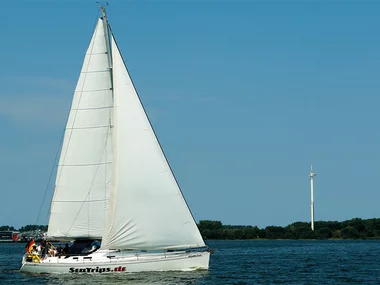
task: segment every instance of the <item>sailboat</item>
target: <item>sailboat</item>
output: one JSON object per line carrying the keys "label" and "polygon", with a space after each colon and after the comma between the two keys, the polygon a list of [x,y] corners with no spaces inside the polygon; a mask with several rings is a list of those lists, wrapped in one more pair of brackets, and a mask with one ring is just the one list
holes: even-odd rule
{"label": "sailboat", "polygon": [[71,108],[67,122],[58,165],[53,197],[51,203],[47,236],[59,240],[72,241],[67,254],[60,256],[43,256],[39,259],[31,259],[28,253],[23,256],[21,271],[35,273],[112,273],[129,272],[209,269],[210,252],[197,227],[196,223],[147,116],[124,62],[108,21],[105,8],[100,6],[101,13],[87,51],[73,97]]}

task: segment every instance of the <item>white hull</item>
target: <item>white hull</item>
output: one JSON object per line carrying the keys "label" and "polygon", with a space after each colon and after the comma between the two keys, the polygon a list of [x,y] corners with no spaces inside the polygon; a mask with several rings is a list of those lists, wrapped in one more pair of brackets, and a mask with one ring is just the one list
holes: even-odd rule
{"label": "white hull", "polygon": [[24,256],[20,271],[32,273],[83,273],[90,274],[119,273],[149,271],[181,271],[208,270],[210,252],[205,251],[201,252],[188,252],[152,253],[129,253],[104,251],[100,251],[86,256],[79,256],[64,258],[52,257],[48,257],[39,263],[26,261]]}

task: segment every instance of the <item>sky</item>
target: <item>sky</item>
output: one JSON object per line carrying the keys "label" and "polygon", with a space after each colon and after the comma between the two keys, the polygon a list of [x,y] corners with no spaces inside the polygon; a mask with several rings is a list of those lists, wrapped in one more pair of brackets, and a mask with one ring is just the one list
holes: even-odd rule
{"label": "sky", "polygon": [[[184,195],[196,220],[217,220],[229,225],[285,226],[297,221],[310,222],[310,164],[317,174],[315,181],[315,220],[345,220],[357,217],[364,219],[380,217],[380,191],[378,182],[380,159],[379,109],[380,103],[380,70],[379,1],[253,1],[140,0],[132,1],[110,0],[107,9],[109,21],[138,92]],[[98,13],[96,1],[80,1],[4,0],[2,6],[0,51],[0,175],[2,199],[0,210],[0,225],[11,225],[17,228],[27,224],[48,224],[48,210],[53,189],[54,177],[49,182],[84,55],[93,32]]]}

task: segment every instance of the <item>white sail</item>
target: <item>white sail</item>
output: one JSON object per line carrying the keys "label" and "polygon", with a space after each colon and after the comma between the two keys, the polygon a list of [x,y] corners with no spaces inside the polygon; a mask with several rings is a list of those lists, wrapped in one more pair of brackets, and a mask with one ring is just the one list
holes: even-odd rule
{"label": "white sail", "polygon": [[57,172],[56,184],[51,206],[48,235],[57,237],[98,238],[102,236],[104,231],[105,216],[112,172],[112,154],[111,121],[113,104],[110,71],[103,20],[99,19],[84,60],[82,68],[76,88],[65,132],[63,144]]}
{"label": "white sail", "polygon": [[114,99],[114,131],[113,135],[115,160],[113,185],[110,196],[108,215],[101,248],[110,249],[158,249],[198,247],[205,246],[204,242],[165,157],[139,99],[116,44],[112,36],[111,44],[112,48]]}

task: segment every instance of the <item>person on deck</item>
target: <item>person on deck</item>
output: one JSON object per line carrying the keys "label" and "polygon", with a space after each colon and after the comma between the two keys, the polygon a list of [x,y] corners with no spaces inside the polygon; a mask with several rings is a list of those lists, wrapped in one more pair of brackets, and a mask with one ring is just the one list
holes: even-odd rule
{"label": "person on deck", "polygon": [[36,245],[33,245],[31,253],[33,255],[38,255],[38,251]]}
{"label": "person on deck", "polygon": [[50,250],[49,248],[48,251],[49,256],[55,256],[56,255],[56,251],[54,245],[50,243],[49,242],[50,246]]}
{"label": "person on deck", "polygon": [[29,257],[31,257],[33,263],[34,262],[39,263],[40,262],[40,258],[38,250],[36,245],[34,245],[33,244],[32,249],[29,254]]}
{"label": "person on deck", "polygon": [[56,248],[56,254],[57,256],[61,256],[62,254],[63,248],[62,248],[60,243],[58,243],[58,246]]}
{"label": "person on deck", "polygon": [[64,248],[62,250],[62,254],[64,255],[68,254],[69,248],[68,243],[66,243]]}
{"label": "person on deck", "polygon": [[40,244],[41,251],[41,255],[44,257],[47,253],[48,249],[47,247],[47,243],[45,239],[43,239]]}

